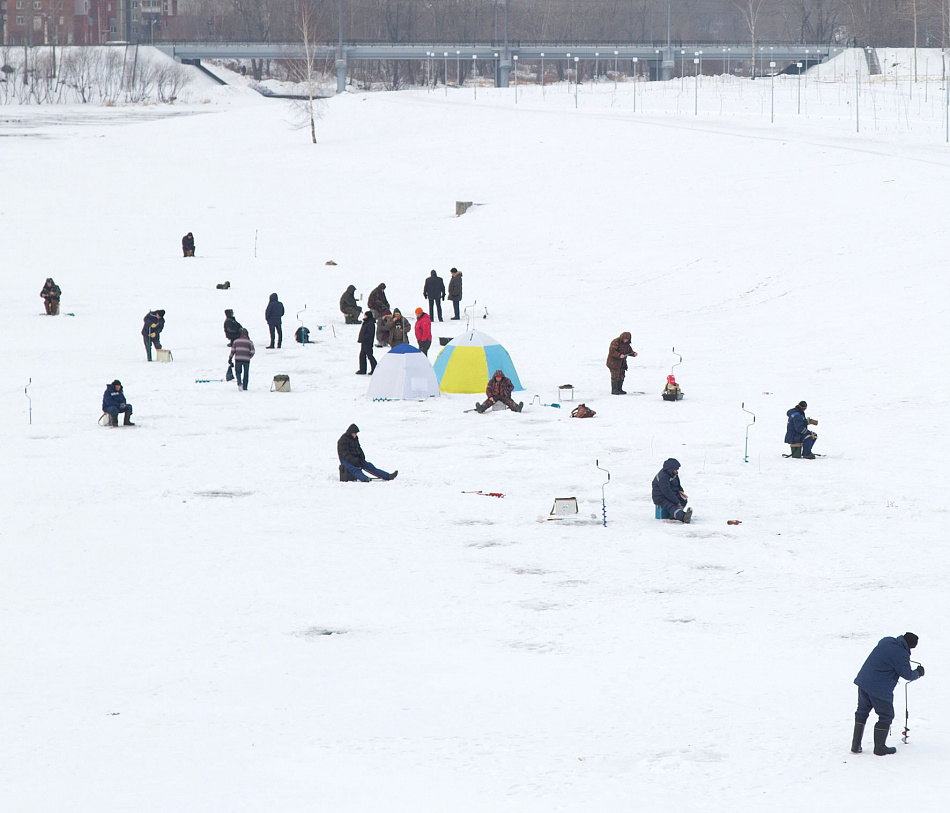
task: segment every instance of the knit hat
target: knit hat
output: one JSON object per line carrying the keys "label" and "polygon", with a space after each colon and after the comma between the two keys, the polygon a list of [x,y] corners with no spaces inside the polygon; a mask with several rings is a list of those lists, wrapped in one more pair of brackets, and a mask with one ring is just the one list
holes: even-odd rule
{"label": "knit hat", "polygon": [[417,307],[415,310],[415,314],[420,315],[424,313],[423,309],[421,307]]}
{"label": "knit hat", "polygon": [[798,408],[803,410],[807,408],[807,403],[803,400],[797,404],[797,408]]}
{"label": "knit hat", "polygon": [[917,645],[919,640],[917,635],[911,632],[905,632],[903,636],[908,645],[909,649],[914,649]]}

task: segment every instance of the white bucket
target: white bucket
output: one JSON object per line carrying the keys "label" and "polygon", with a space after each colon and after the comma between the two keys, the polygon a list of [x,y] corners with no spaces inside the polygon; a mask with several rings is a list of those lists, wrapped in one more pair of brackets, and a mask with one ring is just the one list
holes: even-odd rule
{"label": "white bucket", "polygon": [[288,375],[274,375],[271,391],[280,392],[291,392],[290,379]]}
{"label": "white bucket", "polygon": [[156,357],[156,362],[171,362],[173,358],[171,351],[166,349],[155,349]]}

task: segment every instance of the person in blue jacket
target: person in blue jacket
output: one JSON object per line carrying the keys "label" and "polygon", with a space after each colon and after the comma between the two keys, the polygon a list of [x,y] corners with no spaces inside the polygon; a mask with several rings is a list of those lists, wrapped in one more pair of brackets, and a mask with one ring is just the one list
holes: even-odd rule
{"label": "person in blue jacket", "polygon": [[655,505],[660,507],[668,513],[670,518],[686,523],[691,522],[692,508],[686,508],[687,500],[687,495],[683,492],[678,475],[680,464],[676,459],[670,458],[665,461],[661,470],[653,479],[652,488],[652,498]]}
{"label": "person in blue jacket", "polygon": [[854,681],[858,689],[858,699],[851,752],[858,753],[862,752],[861,742],[866,722],[872,709],[879,715],[874,727],[874,755],[887,755],[896,753],[896,748],[885,746],[890,725],[894,718],[893,693],[899,678],[912,681],[924,676],[924,668],[919,664],[916,669],[911,667],[909,653],[918,644],[918,636],[908,631],[901,636],[882,638],[865,661]]}
{"label": "person in blue jacket", "polygon": [[787,411],[788,420],[785,441],[791,448],[791,457],[796,458],[815,459],[812,449],[818,435],[809,429],[809,425],[817,425],[817,420],[806,417],[805,412],[807,405],[806,401],[801,401],[794,407]]}
{"label": "person in blue jacket", "polygon": [[279,301],[277,293],[271,293],[265,312],[265,319],[269,329],[270,339],[270,343],[266,349],[275,349],[275,332],[276,334],[276,348],[281,348],[282,340],[282,318],[285,312],[283,304]]}
{"label": "person in blue jacket", "polygon": [[118,415],[120,412],[124,413],[124,418],[123,425],[128,426],[135,426],[131,420],[132,410],[132,406],[126,401],[121,382],[117,379],[107,386],[103,396],[102,406],[103,412],[110,415],[110,426],[114,427],[118,426]]}

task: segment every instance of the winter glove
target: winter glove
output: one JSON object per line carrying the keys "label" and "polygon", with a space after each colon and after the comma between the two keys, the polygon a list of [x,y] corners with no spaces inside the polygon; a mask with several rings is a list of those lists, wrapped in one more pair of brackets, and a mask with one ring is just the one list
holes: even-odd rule
{"label": "winter glove", "polygon": [[817,426],[818,424],[818,419],[808,418],[807,421],[808,424]]}
{"label": "winter glove", "polygon": [[919,677],[923,677],[925,673],[924,667],[922,665],[918,665],[916,670],[918,674]]}

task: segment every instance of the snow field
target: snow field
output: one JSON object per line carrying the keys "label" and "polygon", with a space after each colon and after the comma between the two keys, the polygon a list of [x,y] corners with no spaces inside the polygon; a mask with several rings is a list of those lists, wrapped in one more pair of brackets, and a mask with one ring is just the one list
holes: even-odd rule
{"label": "snow field", "polygon": [[[0,783],[7,810],[630,810],[887,810],[911,797],[918,810],[941,810],[946,660],[944,414],[946,151],[938,124],[853,133],[845,120],[794,115],[795,96],[782,93],[774,127],[756,104],[732,117],[694,116],[671,82],[663,111],[632,112],[632,90],[592,91],[577,111],[570,95],[494,91],[349,95],[328,102],[314,148],[283,105],[231,88],[147,121],[73,123],[18,109],[33,124],[4,142],[4,176],[16,191],[0,204],[5,250],[0,328],[4,346],[3,593],[6,727]],[[453,264],[463,270],[466,302],[491,313],[475,325],[506,345],[525,385],[525,413],[464,414],[476,396],[450,395],[423,403],[367,401],[357,366],[356,326],[344,326],[336,301],[351,281],[363,297],[382,280],[392,304],[411,314],[431,267],[445,277]],[[928,676],[910,688],[912,740],[899,743],[904,693],[898,692],[894,759],[849,754],[854,674],[878,637],[915,630]],[[696,519],[688,527],[654,520],[648,483],[667,456],[677,456]],[[196,378],[223,378],[227,356],[221,324],[229,306],[257,343],[249,392]],[[338,484],[334,441],[354,421],[369,461],[401,473],[394,483]],[[818,461],[782,460],[785,411],[803,397],[819,422]],[[626,329],[637,351],[625,387],[645,395],[609,398],[606,344]],[[138,427],[114,431],[96,426],[102,389],[116,376],[123,381]],[[165,307],[172,365],[146,364],[139,333],[145,312]],[[550,404],[564,382],[599,413],[592,421],[570,421],[568,408],[528,407],[534,393]],[[284,349],[269,352],[262,311],[272,290],[286,305]],[[578,496],[582,523],[537,522],[557,496]],[[38,292],[47,275],[62,285],[65,317],[42,317]],[[675,371],[687,397],[672,405],[659,398],[675,347],[685,360]],[[291,339],[302,307],[317,344],[303,348]],[[611,472],[604,529],[596,458]],[[184,262],[177,243],[187,230],[195,233],[199,257]],[[290,374],[291,394],[266,392],[274,373]],[[756,416],[744,462],[746,403]],[[453,200],[484,204],[455,219]],[[444,322],[433,335],[455,335],[460,323]],[[31,376],[32,426],[22,389]]]}

